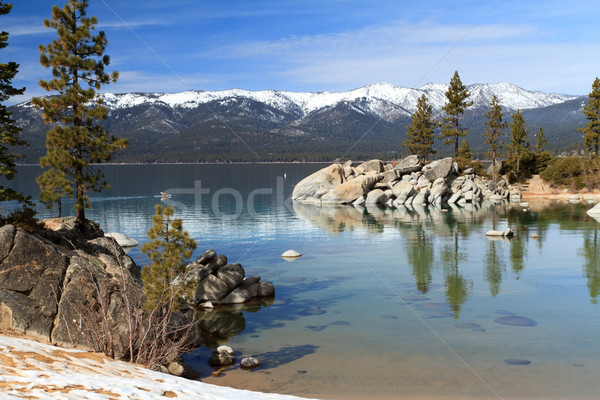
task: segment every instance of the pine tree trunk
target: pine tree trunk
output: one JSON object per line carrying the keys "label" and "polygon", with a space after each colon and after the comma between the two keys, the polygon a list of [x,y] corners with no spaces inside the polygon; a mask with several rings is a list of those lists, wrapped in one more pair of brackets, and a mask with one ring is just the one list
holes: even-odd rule
{"label": "pine tree trunk", "polygon": [[496,181],[496,153],[494,149],[492,152],[492,164],[493,180],[494,184]]}
{"label": "pine tree trunk", "polygon": [[60,198],[59,198],[57,202],[58,211],[58,215],[57,218],[61,218],[62,216],[62,202]]}
{"label": "pine tree trunk", "polygon": [[458,146],[459,141],[459,137],[457,134],[455,142],[455,156],[453,157],[457,158],[458,157],[459,149],[459,144]]}

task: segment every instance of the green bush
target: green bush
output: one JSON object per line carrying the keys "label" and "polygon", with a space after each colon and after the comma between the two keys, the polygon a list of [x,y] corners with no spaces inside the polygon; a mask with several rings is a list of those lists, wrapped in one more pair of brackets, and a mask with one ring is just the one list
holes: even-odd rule
{"label": "green bush", "polygon": [[546,169],[539,174],[545,180],[559,186],[567,186],[573,189],[580,190],[586,187],[591,190],[600,187],[600,161],[598,158],[590,159],[575,156],[563,158],[554,158]]}
{"label": "green bush", "polygon": [[44,224],[37,219],[36,218],[36,211],[30,207],[26,206],[21,209],[16,210],[5,216],[0,216],[0,226],[7,224],[11,224],[16,226],[28,232],[36,232],[44,229]]}

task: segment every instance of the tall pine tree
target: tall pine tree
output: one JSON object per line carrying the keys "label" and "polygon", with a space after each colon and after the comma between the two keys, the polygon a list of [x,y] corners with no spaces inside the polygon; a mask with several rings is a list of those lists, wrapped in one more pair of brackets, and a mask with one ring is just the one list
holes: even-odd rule
{"label": "tall pine tree", "polygon": [[547,143],[547,140],[544,135],[543,129],[540,125],[539,131],[535,134],[536,142],[534,149],[537,154],[544,152],[544,149]]}
{"label": "tall pine tree", "polygon": [[600,79],[596,77],[595,81],[593,82],[592,89],[588,96],[588,103],[583,112],[588,122],[584,127],[577,129],[584,134],[584,142],[587,149],[593,153],[596,158],[599,154],[600,134]]}
{"label": "tall pine tree", "polygon": [[489,145],[489,151],[485,154],[492,159],[493,170],[493,174],[492,178],[495,183],[496,179],[496,158],[500,156],[500,152],[502,147],[502,141],[503,129],[507,128],[507,123],[503,121],[503,117],[502,108],[498,101],[497,97],[494,95],[490,104],[488,111],[483,114],[487,120],[485,124],[486,127],[483,134],[486,138],[485,143]]}
{"label": "tall pine tree", "polygon": [[408,127],[406,137],[403,141],[402,146],[408,149],[410,153],[421,156],[426,157],[436,152],[432,147],[435,140],[434,129],[439,125],[438,121],[432,119],[432,108],[425,94],[418,99],[416,112],[412,116],[412,123]]}
{"label": "tall pine tree", "polygon": [[[18,72],[19,65],[14,62],[8,62],[6,63],[0,63],[0,175],[6,179],[13,179],[16,173],[16,159],[20,156],[14,152],[13,147],[25,145],[25,141],[21,140],[19,137],[21,129],[16,124],[12,118],[12,114],[3,103],[11,97],[17,95],[24,94],[25,88],[18,89],[12,86],[12,81]],[[29,206],[28,198],[22,194],[10,188],[0,185],[0,201],[7,201],[16,200]],[[6,15],[12,10],[12,4],[6,3],[0,0],[0,15]],[[8,46],[8,32],[2,31],[0,34],[0,50]]]}
{"label": "tall pine tree", "polygon": [[459,116],[463,114],[465,109],[473,105],[473,102],[467,100],[470,95],[465,85],[462,84],[458,73],[456,70],[449,87],[445,94],[448,101],[444,106],[443,110],[446,114],[443,120],[442,130],[439,138],[444,139],[444,144],[449,145],[454,144],[454,149],[455,157],[458,157],[459,143],[459,138],[468,135],[468,129],[461,129],[459,123]]}
{"label": "tall pine tree", "polygon": [[109,56],[104,54],[107,43],[106,35],[100,30],[96,36],[92,34],[97,24],[96,16],[87,17],[88,0],[69,0],[62,9],[55,5],[52,10],[52,20],[45,20],[44,26],[56,29],[58,38],[47,45],[39,45],[41,66],[52,69],[53,80],[40,80],[40,86],[47,91],[58,91],[58,95],[44,98],[34,98],[32,101],[35,106],[43,109],[43,116],[45,124],[54,124],[53,128],[47,132],[46,144],[47,154],[39,160],[42,167],[50,167],[37,179],[41,189],[41,199],[47,203],[58,200],[64,195],[71,196],[75,194],[75,205],[77,221],[84,230],[85,226],[85,209],[90,207],[89,198],[86,193],[90,190],[97,191],[108,188],[101,171],[90,167],[90,163],[101,163],[110,161],[115,150],[126,147],[127,141],[110,135],[97,122],[106,117],[108,112],[95,92],[103,85],[118,80],[118,72],[110,74],[104,71],[110,62]]}
{"label": "tall pine tree", "polygon": [[527,138],[529,131],[525,127],[525,122],[522,114],[518,108],[516,113],[511,116],[513,120],[510,124],[510,140],[507,146],[509,158],[514,159],[516,163],[516,173],[518,174],[520,170],[520,162],[523,156],[528,150],[529,144]]}

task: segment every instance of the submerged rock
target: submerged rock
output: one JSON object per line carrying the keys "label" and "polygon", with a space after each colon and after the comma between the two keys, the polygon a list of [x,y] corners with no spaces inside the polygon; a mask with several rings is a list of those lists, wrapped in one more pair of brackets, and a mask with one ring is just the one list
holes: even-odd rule
{"label": "submerged rock", "polygon": [[253,369],[257,368],[262,365],[262,361],[254,357],[246,357],[241,360],[240,364],[241,368],[246,369]]}
{"label": "submerged rock", "polygon": [[524,317],[514,315],[512,316],[505,316],[496,318],[494,322],[505,325],[517,326],[521,326],[532,327],[537,325],[537,322],[531,319]]}
{"label": "submerged rock", "polygon": [[215,350],[211,354],[208,361],[210,366],[216,367],[220,367],[227,366],[231,365],[235,363],[235,357],[228,353]]}

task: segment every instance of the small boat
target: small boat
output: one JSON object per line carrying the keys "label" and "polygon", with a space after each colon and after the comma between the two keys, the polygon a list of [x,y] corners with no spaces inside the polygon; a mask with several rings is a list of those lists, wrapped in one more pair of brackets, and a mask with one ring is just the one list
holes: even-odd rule
{"label": "small boat", "polygon": [[160,197],[162,201],[163,200],[170,199],[172,196],[173,195],[165,192],[160,192],[160,195],[154,196],[156,197]]}

